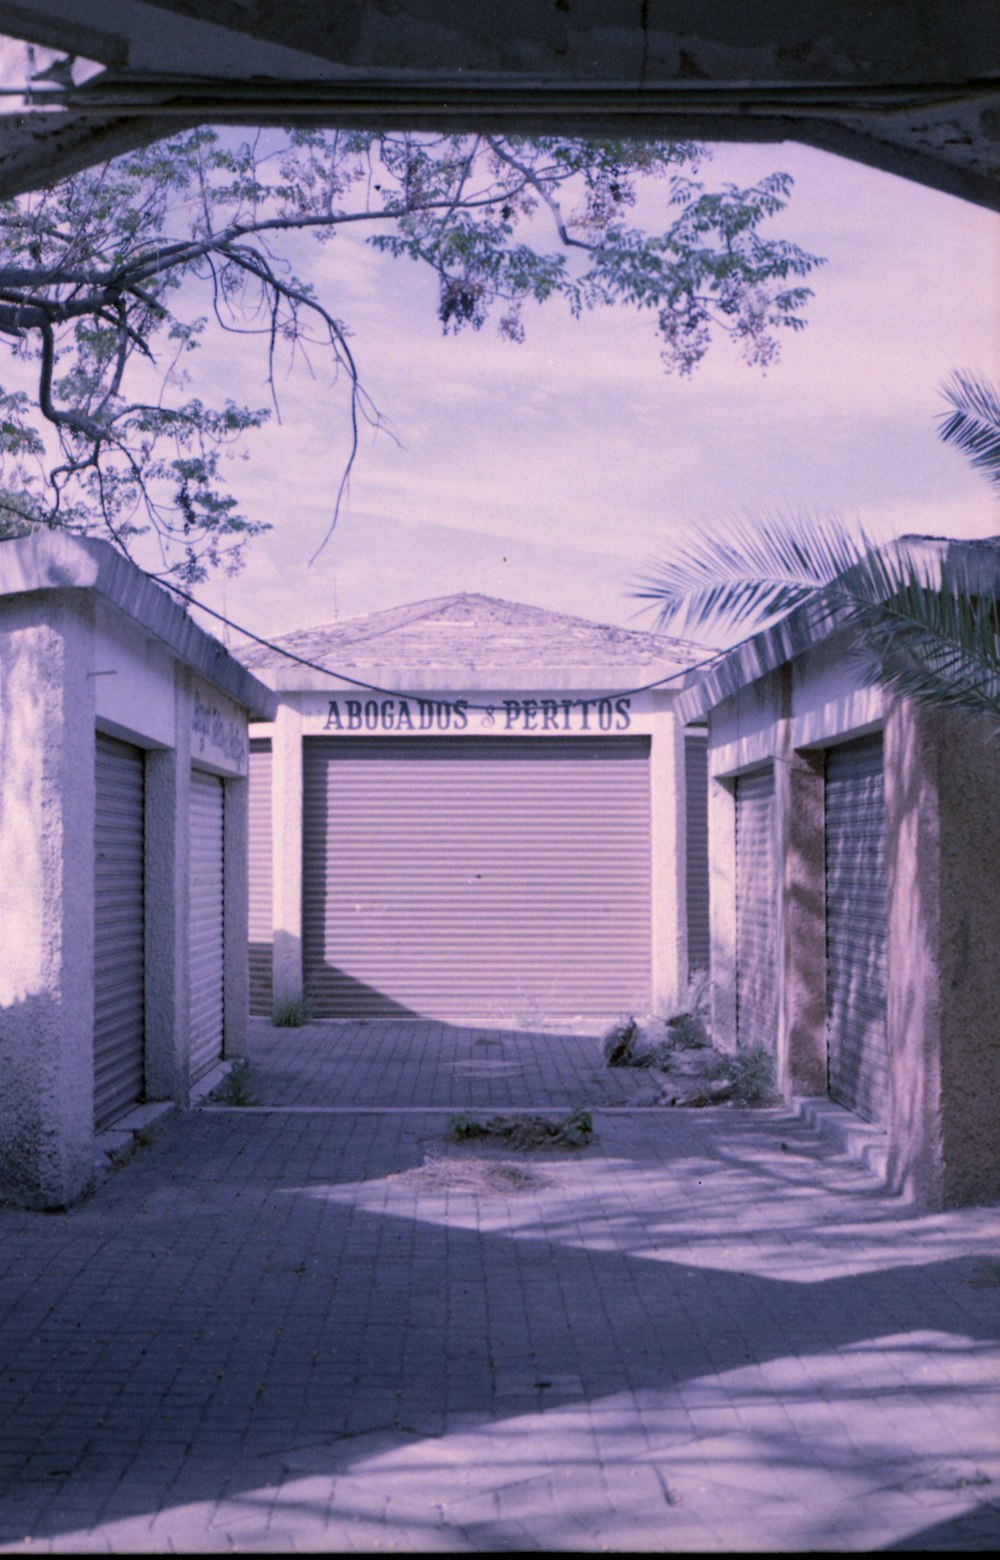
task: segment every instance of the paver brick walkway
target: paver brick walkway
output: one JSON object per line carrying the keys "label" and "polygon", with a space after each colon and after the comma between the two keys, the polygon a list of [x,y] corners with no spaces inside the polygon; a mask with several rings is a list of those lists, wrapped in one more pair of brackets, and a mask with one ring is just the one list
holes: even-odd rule
{"label": "paver brick walkway", "polygon": [[548,1030],[513,1030],[490,1026],[462,1027],[442,1022],[386,1020],[316,1022],[299,1029],[275,1029],[259,1018],[252,1021],[249,1053],[255,1068],[255,1091],[263,1103],[274,1105],[315,1105],[393,1108],[421,1106],[459,1110],[543,1107],[567,1112],[580,1105],[627,1106],[659,1103],[660,1093],[654,1074],[640,1069],[608,1068],[603,1061],[600,1038],[594,1034]]}
{"label": "paver brick walkway", "polygon": [[[338,1111],[332,1062],[314,1063],[304,1101],[295,1093],[292,1047],[324,1045],[316,1027],[290,1034],[272,1077],[268,1034],[257,1051],[254,1083],[288,1100],[273,1111],[199,1110],[175,1118],[78,1209],[47,1216],[0,1208],[0,1549],[7,1551],[756,1550],[994,1549],[1000,1539],[1000,1232],[995,1208],[918,1215],[784,1111],[595,1111],[596,1138],[586,1149],[517,1156],[446,1141],[447,1116],[429,1109]],[[433,1079],[402,1104],[430,1107],[444,1087]]]}

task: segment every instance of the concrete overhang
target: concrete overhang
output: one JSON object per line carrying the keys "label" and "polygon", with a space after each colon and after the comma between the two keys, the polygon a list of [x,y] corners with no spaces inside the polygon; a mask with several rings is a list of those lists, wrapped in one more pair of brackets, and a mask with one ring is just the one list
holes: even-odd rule
{"label": "concrete overhang", "polygon": [[504,696],[534,695],[541,691],[577,696],[620,697],[644,691],[673,695],[682,685],[686,671],[673,670],[660,673],[648,666],[615,668],[517,667],[508,672],[492,669],[388,666],[362,669],[345,666],[340,673],[303,667],[291,662],[287,668],[259,668],[257,676],[281,694],[320,693],[340,697],[361,696],[397,697],[470,694]]}
{"label": "concrete overhang", "polygon": [[166,647],[178,660],[212,683],[259,719],[272,720],[278,703],[274,693],[225,650],[224,646],[203,630],[153,580],[104,541],[46,532],[0,542],[0,596],[49,591],[93,591]]}
{"label": "concrete overhang", "polygon": [[[8,84],[0,127],[0,195],[9,197],[178,130],[200,124],[285,125],[681,138],[715,141],[802,142],[1000,210],[1000,7],[980,0],[781,0],[633,0],[496,0],[488,6],[453,0],[311,0],[289,6],[274,0],[106,0],[87,10],[73,0],[34,0],[30,6],[0,0],[0,32],[64,53],[41,81]],[[69,57],[90,59],[103,69],[80,81]]]}

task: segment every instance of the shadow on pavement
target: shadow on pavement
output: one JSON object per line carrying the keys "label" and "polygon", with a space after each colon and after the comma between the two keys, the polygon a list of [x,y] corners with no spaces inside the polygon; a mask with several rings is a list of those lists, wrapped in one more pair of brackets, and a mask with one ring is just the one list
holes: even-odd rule
{"label": "shadow on pavement", "polygon": [[[299,1533],[376,1548],[397,1533],[409,1547],[575,1547],[595,1540],[632,1547],[738,1547],[739,1524],[783,1547],[839,1547],[863,1501],[889,1514],[878,1548],[915,1526],[915,1497],[952,1503],[940,1529],[948,1535],[983,1474],[997,1293],[981,1280],[984,1220],[919,1219],[884,1197],[858,1171],[816,1162],[808,1134],[778,1113],[656,1118],[656,1127],[601,1120],[599,1142],[583,1152],[531,1156],[542,1182],[493,1196],[423,1181],[412,1172],[448,1150],[434,1119],[230,1113],[183,1116],[78,1210],[55,1218],[3,1210],[1,1542],[10,1545],[97,1532],[116,1547],[290,1546]],[[960,1396],[971,1417],[942,1428],[944,1409]]]}

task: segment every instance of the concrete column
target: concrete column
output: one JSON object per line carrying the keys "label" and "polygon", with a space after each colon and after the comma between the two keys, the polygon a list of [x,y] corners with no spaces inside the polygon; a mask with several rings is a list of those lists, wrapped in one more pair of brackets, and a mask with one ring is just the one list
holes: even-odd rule
{"label": "concrete column", "polygon": [[662,1014],[676,1008],[683,998],[687,984],[686,867],[686,796],[683,728],[673,714],[664,713],[657,718],[650,753],[652,876],[652,978],[654,1011]]}
{"label": "concrete column", "polygon": [[223,1054],[227,1057],[246,1055],[249,1009],[248,880],[248,779],[235,777],[224,782],[224,1027]]}
{"label": "concrete column", "polygon": [[175,667],[175,741],[172,749],[149,752],[146,757],[146,884],[147,950],[146,1076],[149,1098],[173,1100],[181,1108],[189,1103],[190,1039],[189,942],[189,853],[192,696],[188,669]]}
{"label": "concrete column", "polygon": [[272,737],[272,814],[274,925],[273,1001],[275,1009],[286,1003],[303,1001],[302,914],[303,788],[302,718],[298,709],[283,701],[277,710]]}
{"label": "concrete column", "polygon": [[945,1207],[1000,1200],[1000,792],[996,722],[991,716],[975,721],[954,715],[941,719],[941,740],[938,750],[940,814],[939,1009],[941,1014],[939,1115],[942,1137],[942,1202]]}
{"label": "concrete column", "polygon": [[93,1177],[93,1053],[94,751],[93,613],[90,603],[64,592],[0,601],[0,973],[0,1195],[27,1206],[55,1208],[69,1204],[86,1190]]}
{"label": "concrete column", "polygon": [[712,749],[709,753],[710,768],[708,806],[710,879],[709,892],[711,937],[712,1037],[717,1049],[734,1051],[737,1044],[736,1016],[737,1012],[736,963],[736,815],[734,782],[716,777],[711,771]]}
{"label": "concrete column", "polygon": [[[176,748],[147,752],[145,764],[146,798],[145,818],[146,828],[146,1088],[149,1098],[187,1104],[188,1013],[187,962],[188,895],[177,873],[177,855],[186,851],[187,768]],[[182,685],[177,692],[178,718],[187,714]]]}
{"label": "concrete column", "polygon": [[886,720],[886,797],[889,882],[888,1021],[891,1073],[889,1165],[890,1185],[928,1207],[945,1207],[1000,1198],[1000,1135],[997,1130],[997,1101],[1000,1096],[1000,963],[997,952],[1000,914],[1000,794],[994,721],[919,709],[897,699]]}
{"label": "concrete column", "polygon": [[926,1206],[941,1206],[944,1187],[940,1111],[940,1068],[941,1006],[940,951],[941,880],[939,762],[942,717],[894,699],[887,705],[884,738],[887,880],[887,1031],[890,1078],[888,1121],[888,1175],[890,1187]]}
{"label": "concrete column", "polygon": [[780,722],[775,770],[779,891],[778,932],[779,1023],[776,1066],[778,1084],[785,1096],[826,1094],[825,979],[824,761],[821,754],[795,753],[790,744],[790,720]]}

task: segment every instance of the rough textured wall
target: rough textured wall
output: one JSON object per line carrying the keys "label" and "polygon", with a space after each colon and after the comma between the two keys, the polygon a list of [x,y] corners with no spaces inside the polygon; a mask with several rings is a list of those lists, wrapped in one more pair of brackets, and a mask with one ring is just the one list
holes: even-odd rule
{"label": "rough textured wall", "polygon": [[776,789],[783,846],[781,942],[782,1016],[779,1038],[779,1082],[785,1095],[811,1096],[827,1093],[827,1064],[825,1022],[826,951],[825,946],[824,781],[823,756],[798,754],[789,747],[776,767]]}
{"label": "rough textured wall", "polygon": [[940,912],[942,1193],[945,1206],[1000,1199],[1000,758],[994,721],[949,717],[941,723],[940,770]]}
{"label": "rough textured wall", "polygon": [[940,1206],[944,1195],[940,1101],[941,1000],[939,911],[941,906],[938,784],[941,716],[916,710],[902,700],[893,700],[888,708],[885,729],[885,780],[888,925],[887,971],[888,1039],[891,1075],[889,1111],[889,1186],[926,1206]]}
{"label": "rough textured wall", "polygon": [[0,1186],[7,1197],[37,1206],[62,1206],[80,1195],[92,1175],[93,1085],[92,1038],[93,1012],[93,679],[89,677],[91,632],[83,603],[49,595],[43,601],[33,595],[0,604],[0,951]]}

